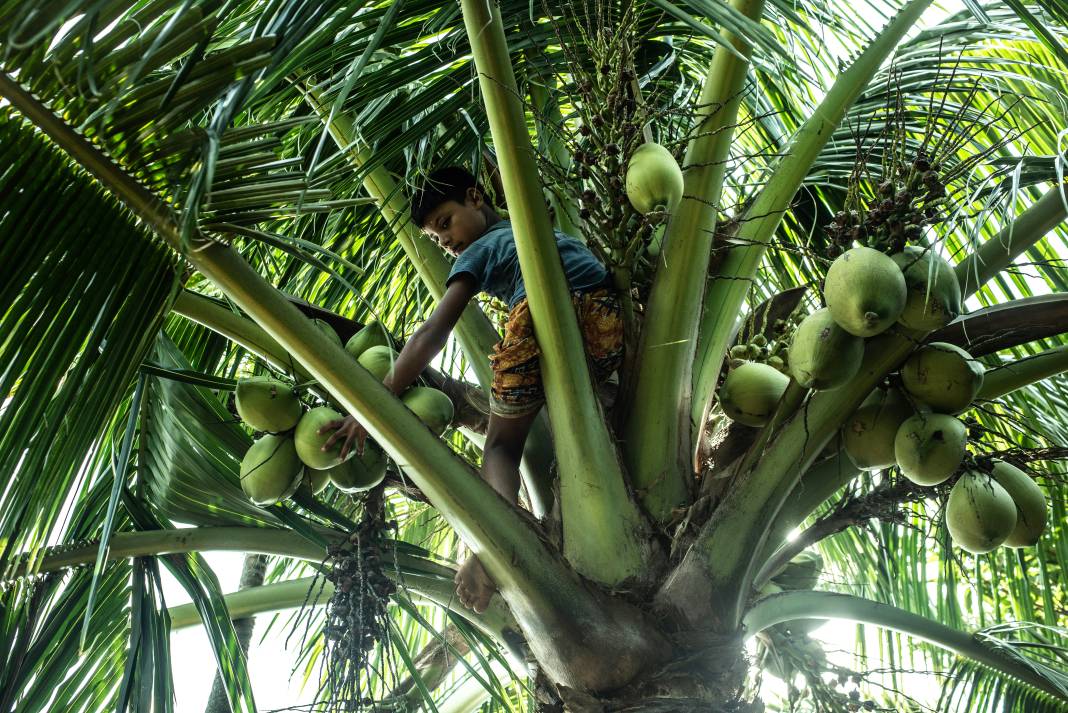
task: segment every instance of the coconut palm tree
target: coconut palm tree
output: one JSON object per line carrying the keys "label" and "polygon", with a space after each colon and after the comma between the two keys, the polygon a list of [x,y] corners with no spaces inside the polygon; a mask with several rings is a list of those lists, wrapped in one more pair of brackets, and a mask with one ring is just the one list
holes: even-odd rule
{"label": "coconut palm tree", "polygon": [[[905,670],[928,670],[941,690],[937,711],[1046,711],[1068,707],[1065,514],[1066,318],[1064,133],[1068,60],[1063,2],[971,2],[945,10],[928,1],[582,0],[573,3],[267,0],[0,2],[0,394],[1,710],[172,710],[170,631],[181,626],[205,627],[232,710],[256,710],[234,618],[284,610],[324,710],[445,710],[476,685],[492,710],[762,711],[762,678],[781,678],[790,710],[921,710],[900,681]],[[542,354],[548,408],[530,437],[522,471],[526,511],[511,507],[477,476],[491,350],[503,311],[491,301],[469,307],[439,364],[423,376],[453,399],[455,427],[438,438],[338,345],[375,319],[401,340],[442,294],[448,259],[408,220],[408,196],[431,168],[456,162],[476,170],[511,219]],[[834,355],[837,389],[805,389],[783,358],[797,319],[821,306],[828,266],[855,242],[898,253],[906,242],[950,260],[965,312],[938,329],[894,325],[866,339],[854,374],[845,352]],[[301,486],[290,500],[260,507],[242,493],[239,465],[255,434],[235,417],[231,397],[238,380],[256,372],[290,380],[305,400],[355,414],[391,459],[384,483],[358,495]],[[901,366],[930,341],[961,346],[986,377],[964,416],[970,455],[942,484],[919,486],[893,465],[859,471],[839,434],[865,401],[902,382]],[[960,484],[983,478],[994,457],[1026,468],[1048,500],[1047,525],[1037,545],[973,554],[960,548],[942,513]],[[593,389],[551,234],[555,226],[582,237],[609,269],[624,306],[628,352],[612,394]],[[684,186],[679,203],[640,214],[627,199],[627,162],[641,143],[660,143],[681,163]],[[221,549],[271,556],[263,584],[225,593],[201,553]],[[458,606],[451,578],[466,545],[500,587],[485,613]],[[748,362],[787,372],[759,414],[722,384]],[[858,621],[856,659],[842,664],[809,635],[813,619]],[[193,604],[168,610],[160,588],[164,568],[188,591]],[[891,300],[853,277],[844,300]]]}

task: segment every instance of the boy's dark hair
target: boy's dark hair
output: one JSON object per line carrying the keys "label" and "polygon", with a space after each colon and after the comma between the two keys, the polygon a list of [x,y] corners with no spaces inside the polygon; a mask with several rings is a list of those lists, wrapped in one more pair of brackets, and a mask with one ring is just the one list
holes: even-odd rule
{"label": "boy's dark hair", "polygon": [[411,202],[411,218],[420,229],[425,223],[430,213],[443,203],[450,200],[463,204],[468,188],[475,187],[482,195],[486,203],[492,207],[492,202],[485,189],[470,172],[459,166],[450,166],[436,170],[429,175],[423,185],[413,196]]}

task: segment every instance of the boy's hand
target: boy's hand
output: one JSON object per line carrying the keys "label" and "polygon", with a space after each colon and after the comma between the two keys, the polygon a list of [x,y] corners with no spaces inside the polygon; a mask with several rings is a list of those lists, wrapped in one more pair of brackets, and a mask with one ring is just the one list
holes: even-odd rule
{"label": "boy's hand", "polygon": [[327,451],[337,442],[343,440],[340,452],[342,460],[346,459],[355,441],[357,456],[363,456],[366,440],[368,435],[366,430],[353,416],[349,415],[342,419],[332,421],[323,426],[318,430],[318,434],[322,435],[334,429],[334,431],[322,446],[321,451]]}

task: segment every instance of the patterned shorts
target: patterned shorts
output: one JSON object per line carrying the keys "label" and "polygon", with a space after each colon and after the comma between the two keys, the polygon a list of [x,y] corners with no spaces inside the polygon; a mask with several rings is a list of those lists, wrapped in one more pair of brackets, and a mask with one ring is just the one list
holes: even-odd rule
{"label": "patterned shorts", "polygon": [[[493,373],[491,412],[499,416],[514,418],[536,412],[545,401],[539,362],[539,349],[534,336],[532,320],[526,299],[522,299],[509,313],[503,340],[496,345],[490,359]],[[622,311],[618,298],[607,289],[603,288],[586,293],[576,292],[571,294],[584,342],[592,376],[598,384],[608,378],[622,363],[624,347]]]}

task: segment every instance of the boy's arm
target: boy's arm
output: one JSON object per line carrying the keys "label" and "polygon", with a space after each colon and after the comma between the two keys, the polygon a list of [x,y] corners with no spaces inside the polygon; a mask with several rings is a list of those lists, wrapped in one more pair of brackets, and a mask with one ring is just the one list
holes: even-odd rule
{"label": "boy's arm", "polygon": [[[384,383],[394,394],[399,395],[413,383],[443,347],[467,305],[477,292],[476,282],[472,274],[460,273],[449,284],[444,295],[432,314],[416,331],[403,347]],[[367,433],[351,414],[343,419],[332,421],[318,430],[322,434],[334,430],[322,447],[322,451],[328,451],[336,441],[342,441],[340,456],[345,459],[354,444],[358,454],[362,455]]]}
{"label": "boy's arm", "polygon": [[429,318],[423,323],[405,343],[389,374],[384,380],[384,384],[399,397],[418,377],[445,345],[448,337],[459,320],[467,305],[477,292],[476,280],[468,273],[460,273],[449,284],[444,295]]}

